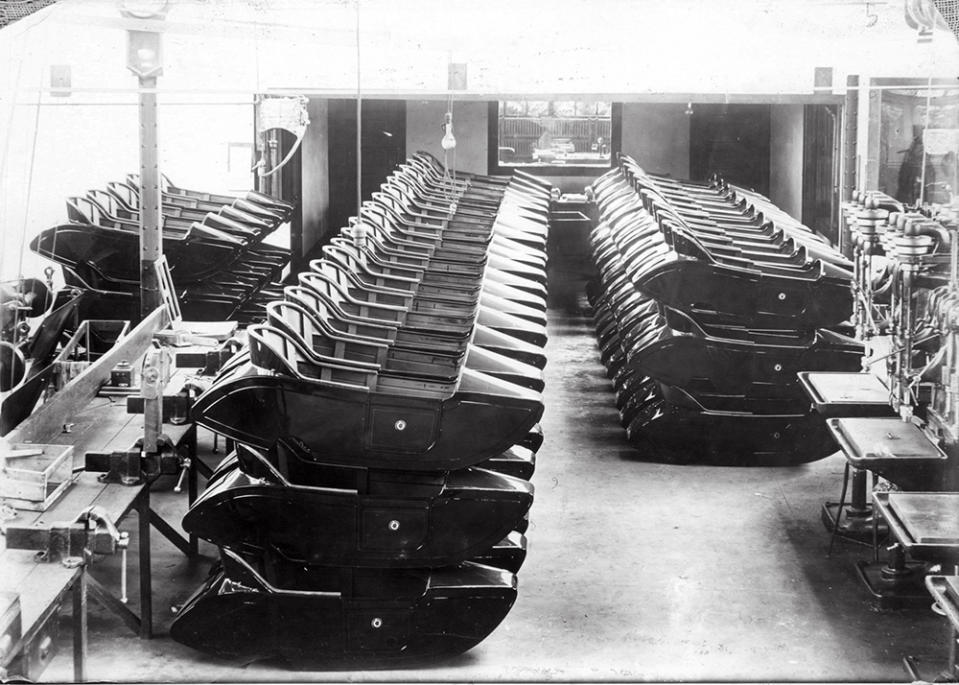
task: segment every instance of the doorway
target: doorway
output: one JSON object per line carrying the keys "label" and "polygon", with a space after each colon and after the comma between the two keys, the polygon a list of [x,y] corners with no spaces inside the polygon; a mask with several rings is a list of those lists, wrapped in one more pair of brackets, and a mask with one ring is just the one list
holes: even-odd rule
{"label": "doorway", "polygon": [[704,180],[716,172],[727,182],[754,190],[768,196],[770,175],[770,105],[734,104],[695,104],[690,119],[690,176],[692,180]]}
{"label": "doorway", "polygon": [[838,107],[833,105],[805,105],[804,110],[803,137],[802,222],[834,243],[838,244],[838,148]]}
{"label": "doorway", "polygon": [[[361,186],[363,200],[367,200],[399,163],[404,162],[406,155],[406,102],[402,100],[371,100],[362,100],[362,125],[361,138],[362,172]],[[356,215],[356,179],[357,171],[356,148],[356,100],[338,100],[329,101],[328,123],[329,137],[330,227],[334,233],[346,224],[349,217]]]}

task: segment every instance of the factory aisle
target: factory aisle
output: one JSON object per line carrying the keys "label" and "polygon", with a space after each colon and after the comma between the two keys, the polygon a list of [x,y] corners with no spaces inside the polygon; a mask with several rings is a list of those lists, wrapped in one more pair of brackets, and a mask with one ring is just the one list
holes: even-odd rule
{"label": "factory aisle", "polygon": [[[184,600],[203,579],[215,551],[206,545],[204,561],[190,563],[164,541],[155,542],[154,571],[157,639],[141,643],[119,621],[91,602],[89,679],[105,680],[212,682],[216,681],[365,680],[429,681],[562,680],[907,681],[899,660],[906,654],[945,656],[945,624],[925,605],[906,610],[881,610],[870,599],[854,575],[853,561],[869,556],[867,548],[839,541],[832,559],[825,557],[829,538],[818,520],[821,501],[838,496],[843,463],[840,455],[795,468],[757,469],[675,466],[641,461],[625,439],[597,353],[578,285],[566,289],[554,280],[554,307],[550,312],[544,445],[537,456],[536,493],[529,532],[530,552],[519,577],[519,598],[510,615],[485,643],[461,657],[420,670],[298,673],[267,664],[234,664],[211,658],[171,641],[165,634],[172,618],[169,607]],[[60,651],[43,679],[71,680],[69,621],[64,621],[59,640]],[[169,491],[156,494],[161,511],[178,521],[186,499]],[[118,587],[117,558],[98,565],[95,574]],[[122,528],[136,531],[132,518]]]}

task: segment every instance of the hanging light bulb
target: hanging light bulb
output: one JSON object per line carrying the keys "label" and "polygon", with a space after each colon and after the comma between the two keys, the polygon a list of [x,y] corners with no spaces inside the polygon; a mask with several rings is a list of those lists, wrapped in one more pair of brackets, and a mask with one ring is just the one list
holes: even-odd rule
{"label": "hanging light bulb", "polygon": [[456,140],[453,134],[452,116],[452,112],[447,112],[445,116],[445,122],[443,125],[444,131],[444,135],[441,142],[441,147],[445,150],[450,150],[456,148]]}

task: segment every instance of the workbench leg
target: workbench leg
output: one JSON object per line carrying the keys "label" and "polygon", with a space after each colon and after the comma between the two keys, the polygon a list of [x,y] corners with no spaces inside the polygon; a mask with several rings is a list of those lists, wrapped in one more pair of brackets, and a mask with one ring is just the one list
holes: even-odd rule
{"label": "workbench leg", "polygon": [[138,554],[140,607],[140,639],[152,639],[152,580],[151,557],[151,523],[149,486],[142,489],[137,501],[139,543]]}
{"label": "workbench leg", "polygon": [[87,596],[87,575],[86,570],[82,569],[72,588],[73,612],[73,650],[74,678],[75,682],[85,682],[86,659],[88,650]]}
{"label": "workbench leg", "polygon": [[959,632],[947,619],[949,636],[947,663],[947,672],[950,678],[954,679],[959,677],[959,666],[957,666],[957,641],[959,641]]}
{"label": "workbench leg", "polygon": [[868,472],[864,469],[852,468],[852,490],[850,508],[850,515],[865,517],[869,516],[871,512],[871,507],[869,503],[868,484]]}
{"label": "workbench leg", "polygon": [[[198,473],[197,438],[197,429],[194,424],[193,432],[193,436],[190,442],[189,449],[190,467],[187,474],[188,484],[188,505],[192,506],[198,495]],[[197,556],[199,551],[199,537],[191,532],[189,535],[189,555],[193,557]]]}

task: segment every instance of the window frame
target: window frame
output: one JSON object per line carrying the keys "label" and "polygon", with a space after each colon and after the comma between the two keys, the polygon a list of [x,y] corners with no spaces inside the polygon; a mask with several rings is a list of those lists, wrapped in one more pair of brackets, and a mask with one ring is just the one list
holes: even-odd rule
{"label": "window frame", "polygon": [[[611,101],[610,111],[611,121],[610,159],[609,166],[579,165],[526,164],[519,166],[501,165],[499,159],[499,110],[500,100],[490,100],[488,104],[488,175],[510,175],[515,169],[546,176],[599,176],[614,167],[621,151],[622,141],[622,102]],[[533,97],[509,99],[543,99]]]}

